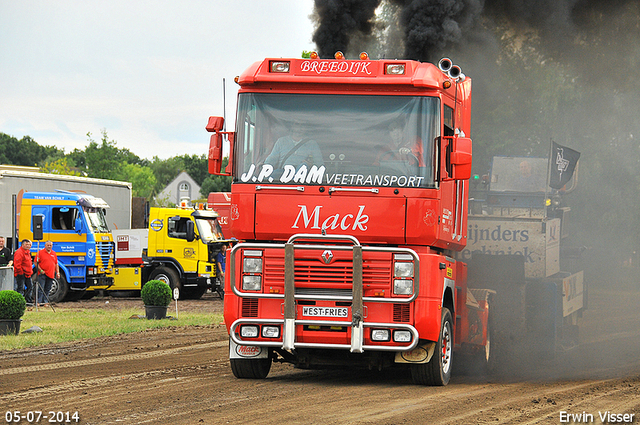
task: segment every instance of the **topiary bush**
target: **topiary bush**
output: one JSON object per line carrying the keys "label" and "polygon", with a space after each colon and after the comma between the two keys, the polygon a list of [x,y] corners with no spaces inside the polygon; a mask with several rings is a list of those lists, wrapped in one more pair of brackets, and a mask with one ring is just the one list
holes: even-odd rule
{"label": "topiary bush", "polygon": [[26,308],[26,302],[24,297],[20,293],[10,290],[0,291],[0,319],[11,320],[18,320],[24,315]]}
{"label": "topiary bush", "polygon": [[172,292],[168,284],[159,280],[149,280],[143,287],[141,291],[141,297],[145,306],[167,306],[170,304],[172,297]]}

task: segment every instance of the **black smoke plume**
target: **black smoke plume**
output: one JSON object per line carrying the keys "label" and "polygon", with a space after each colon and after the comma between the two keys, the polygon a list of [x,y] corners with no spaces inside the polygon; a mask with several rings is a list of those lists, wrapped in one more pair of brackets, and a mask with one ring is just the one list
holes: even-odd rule
{"label": "black smoke plume", "polygon": [[318,24],[312,40],[318,45],[318,54],[323,58],[333,57],[336,51],[346,51],[351,37],[357,34],[369,34],[372,29],[372,20],[381,0],[315,0],[315,8]]}
{"label": "black smoke plume", "polygon": [[[401,25],[404,41],[404,52],[388,52],[389,56],[426,61],[437,61],[443,51],[454,49],[458,46],[489,39],[491,28],[508,25],[517,30],[537,32],[544,46],[552,53],[565,52],[568,44],[579,42],[578,37],[588,34],[596,14],[608,15],[637,0],[386,0],[390,4],[400,9],[398,22],[382,22],[383,25]],[[337,50],[346,51],[352,38],[370,35],[376,24],[376,10],[384,0],[315,0],[316,30],[313,37],[321,57],[331,57]]]}

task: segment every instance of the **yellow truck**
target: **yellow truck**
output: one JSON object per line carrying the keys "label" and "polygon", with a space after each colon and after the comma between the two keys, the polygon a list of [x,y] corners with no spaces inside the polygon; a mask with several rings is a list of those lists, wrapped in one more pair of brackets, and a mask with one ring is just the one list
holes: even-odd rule
{"label": "yellow truck", "polygon": [[223,236],[216,212],[211,210],[187,208],[154,208],[149,208],[148,229],[139,229],[111,230],[115,246],[115,264],[112,274],[113,282],[112,286],[93,286],[91,290],[126,291],[138,291],[149,280],[158,279],[166,282],[172,289],[179,288],[180,298],[199,299],[208,289],[219,292],[222,297],[222,283],[219,282],[216,258],[226,241]]}

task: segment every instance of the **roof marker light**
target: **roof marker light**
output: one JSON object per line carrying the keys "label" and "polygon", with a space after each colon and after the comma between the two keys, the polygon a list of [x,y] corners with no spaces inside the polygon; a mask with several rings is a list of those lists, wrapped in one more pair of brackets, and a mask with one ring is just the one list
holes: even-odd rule
{"label": "roof marker light", "polygon": [[365,52],[361,52],[359,56],[360,60],[367,60],[369,59],[369,55]]}
{"label": "roof marker light", "polygon": [[341,60],[345,59],[344,55],[341,51],[337,51],[334,56],[335,58],[336,59]]}
{"label": "roof marker light", "polygon": [[288,61],[271,61],[270,64],[270,72],[277,73],[288,73],[290,68],[290,62]]}
{"label": "roof marker light", "polygon": [[312,59],[318,59],[319,56],[317,52],[313,51],[312,51],[309,56],[311,60]]}
{"label": "roof marker light", "polygon": [[392,75],[404,75],[405,73],[405,65],[404,63],[400,64],[396,63],[387,63],[389,64],[385,64],[385,74]]}

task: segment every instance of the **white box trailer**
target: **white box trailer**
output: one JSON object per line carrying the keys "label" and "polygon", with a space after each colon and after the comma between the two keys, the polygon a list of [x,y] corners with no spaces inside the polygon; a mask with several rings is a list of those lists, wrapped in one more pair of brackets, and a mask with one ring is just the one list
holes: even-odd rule
{"label": "white box trailer", "polygon": [[28,191],[53,192],[57,190],[63,190],[88,193],[96,197],[104,199],[109,205],[106,218],[110,229],[120,228],[125,229],[131,228],[132,184],[128,182],[64,175],[41,173],[33,171],[23,171],[9,168],[3,165],[0,169],[0,217],[4,217],[0,222],[0,236],[11,237],[14,224],[13,218],[13,198],[19,194],[21,190]]}

